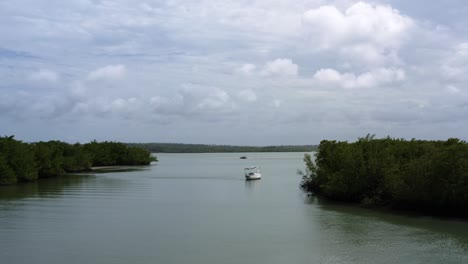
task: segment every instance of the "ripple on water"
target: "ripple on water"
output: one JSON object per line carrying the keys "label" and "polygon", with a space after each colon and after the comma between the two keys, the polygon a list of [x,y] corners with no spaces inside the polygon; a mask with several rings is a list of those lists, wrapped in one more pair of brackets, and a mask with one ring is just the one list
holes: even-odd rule
{"label": "ripple on water", "polygon": [[[184,155],[157,155],[161,162],[147,170],[96,175],[84,175],[45,180],[35,183],[0,189],[0,259],[13,263],[183,263],[269,263],[468,263],[468,223],[462,222],[396,215],[318,201],[310,197],[306,201],[298,186],[301,178],[296,175],[297,169],[303,168],[302,153],[250,153],[247,162],[239,159],[240,154]],[[247,163],[261,166],[266,175],[262,180],[255,182],[244,182],[243,169]]]}

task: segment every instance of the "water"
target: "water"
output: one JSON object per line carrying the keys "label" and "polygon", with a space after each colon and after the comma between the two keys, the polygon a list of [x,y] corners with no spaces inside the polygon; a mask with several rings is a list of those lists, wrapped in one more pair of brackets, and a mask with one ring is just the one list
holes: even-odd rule
{"label": "water", "polygon": [[[468,263],[468,222],[383,213],[350,206],[323,202],[308,197],[299,190],[300,177],[296,175],[297,169],[303,168],[302,153],[248,153],[244,154],[158,154],[159,163],[136,171],[89,175],[70,176],[17,186],[0,187],[0,263],[113,263],[257,263]],[[261,181],[243,181],[243,168],[251,165],[261,166],[264,177]],[[238,159],[244,155],[248,156],[247,160]]]}

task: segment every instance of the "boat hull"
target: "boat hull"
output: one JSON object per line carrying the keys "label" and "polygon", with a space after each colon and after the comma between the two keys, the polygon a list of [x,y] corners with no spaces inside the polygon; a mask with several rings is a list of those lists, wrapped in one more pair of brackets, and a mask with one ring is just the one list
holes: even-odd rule
{"label": "boat hull", "polygon": [[262,177],[260,173],[255,173],[252,175],[245,175],[245,179],[248,180],[258,180],[262,178],[260,177]]}

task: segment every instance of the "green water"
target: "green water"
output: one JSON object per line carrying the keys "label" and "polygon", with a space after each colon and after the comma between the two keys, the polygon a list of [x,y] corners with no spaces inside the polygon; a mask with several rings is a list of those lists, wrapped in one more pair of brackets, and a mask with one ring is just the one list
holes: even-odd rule
{"label": "green water", "polygon": [[[302,153],[249,153],[245,154],[158,154],[159,164],[134,171],[90,175],[70,176],[17,186],[0,187],[0,263],[113,263],[257,263],[468,263],[468,222],[382,213],[344,205],[320,202],[303,194],[298,187],[300,180],[295,171],[303,168]],[[243,181],[243,168],[251,165],[261,166],[264,177],[261,181]],[[243,160],[238,158],[245,155],[249,159]]]}

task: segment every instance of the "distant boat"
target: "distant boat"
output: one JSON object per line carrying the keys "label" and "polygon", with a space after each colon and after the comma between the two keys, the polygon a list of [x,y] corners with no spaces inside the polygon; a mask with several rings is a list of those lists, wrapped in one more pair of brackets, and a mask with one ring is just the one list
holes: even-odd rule
{"label": "distant boat", "polygon": [[241,156],[240,159],[247,159],[247,157],[245,156]]}
{"label": "distant boat", "polygon": [[245,179],[248,180],[256,180],[261,179],[262,175],[261,176],[260,168],[257,166],[254,166],[243,169],[245,170]]}

